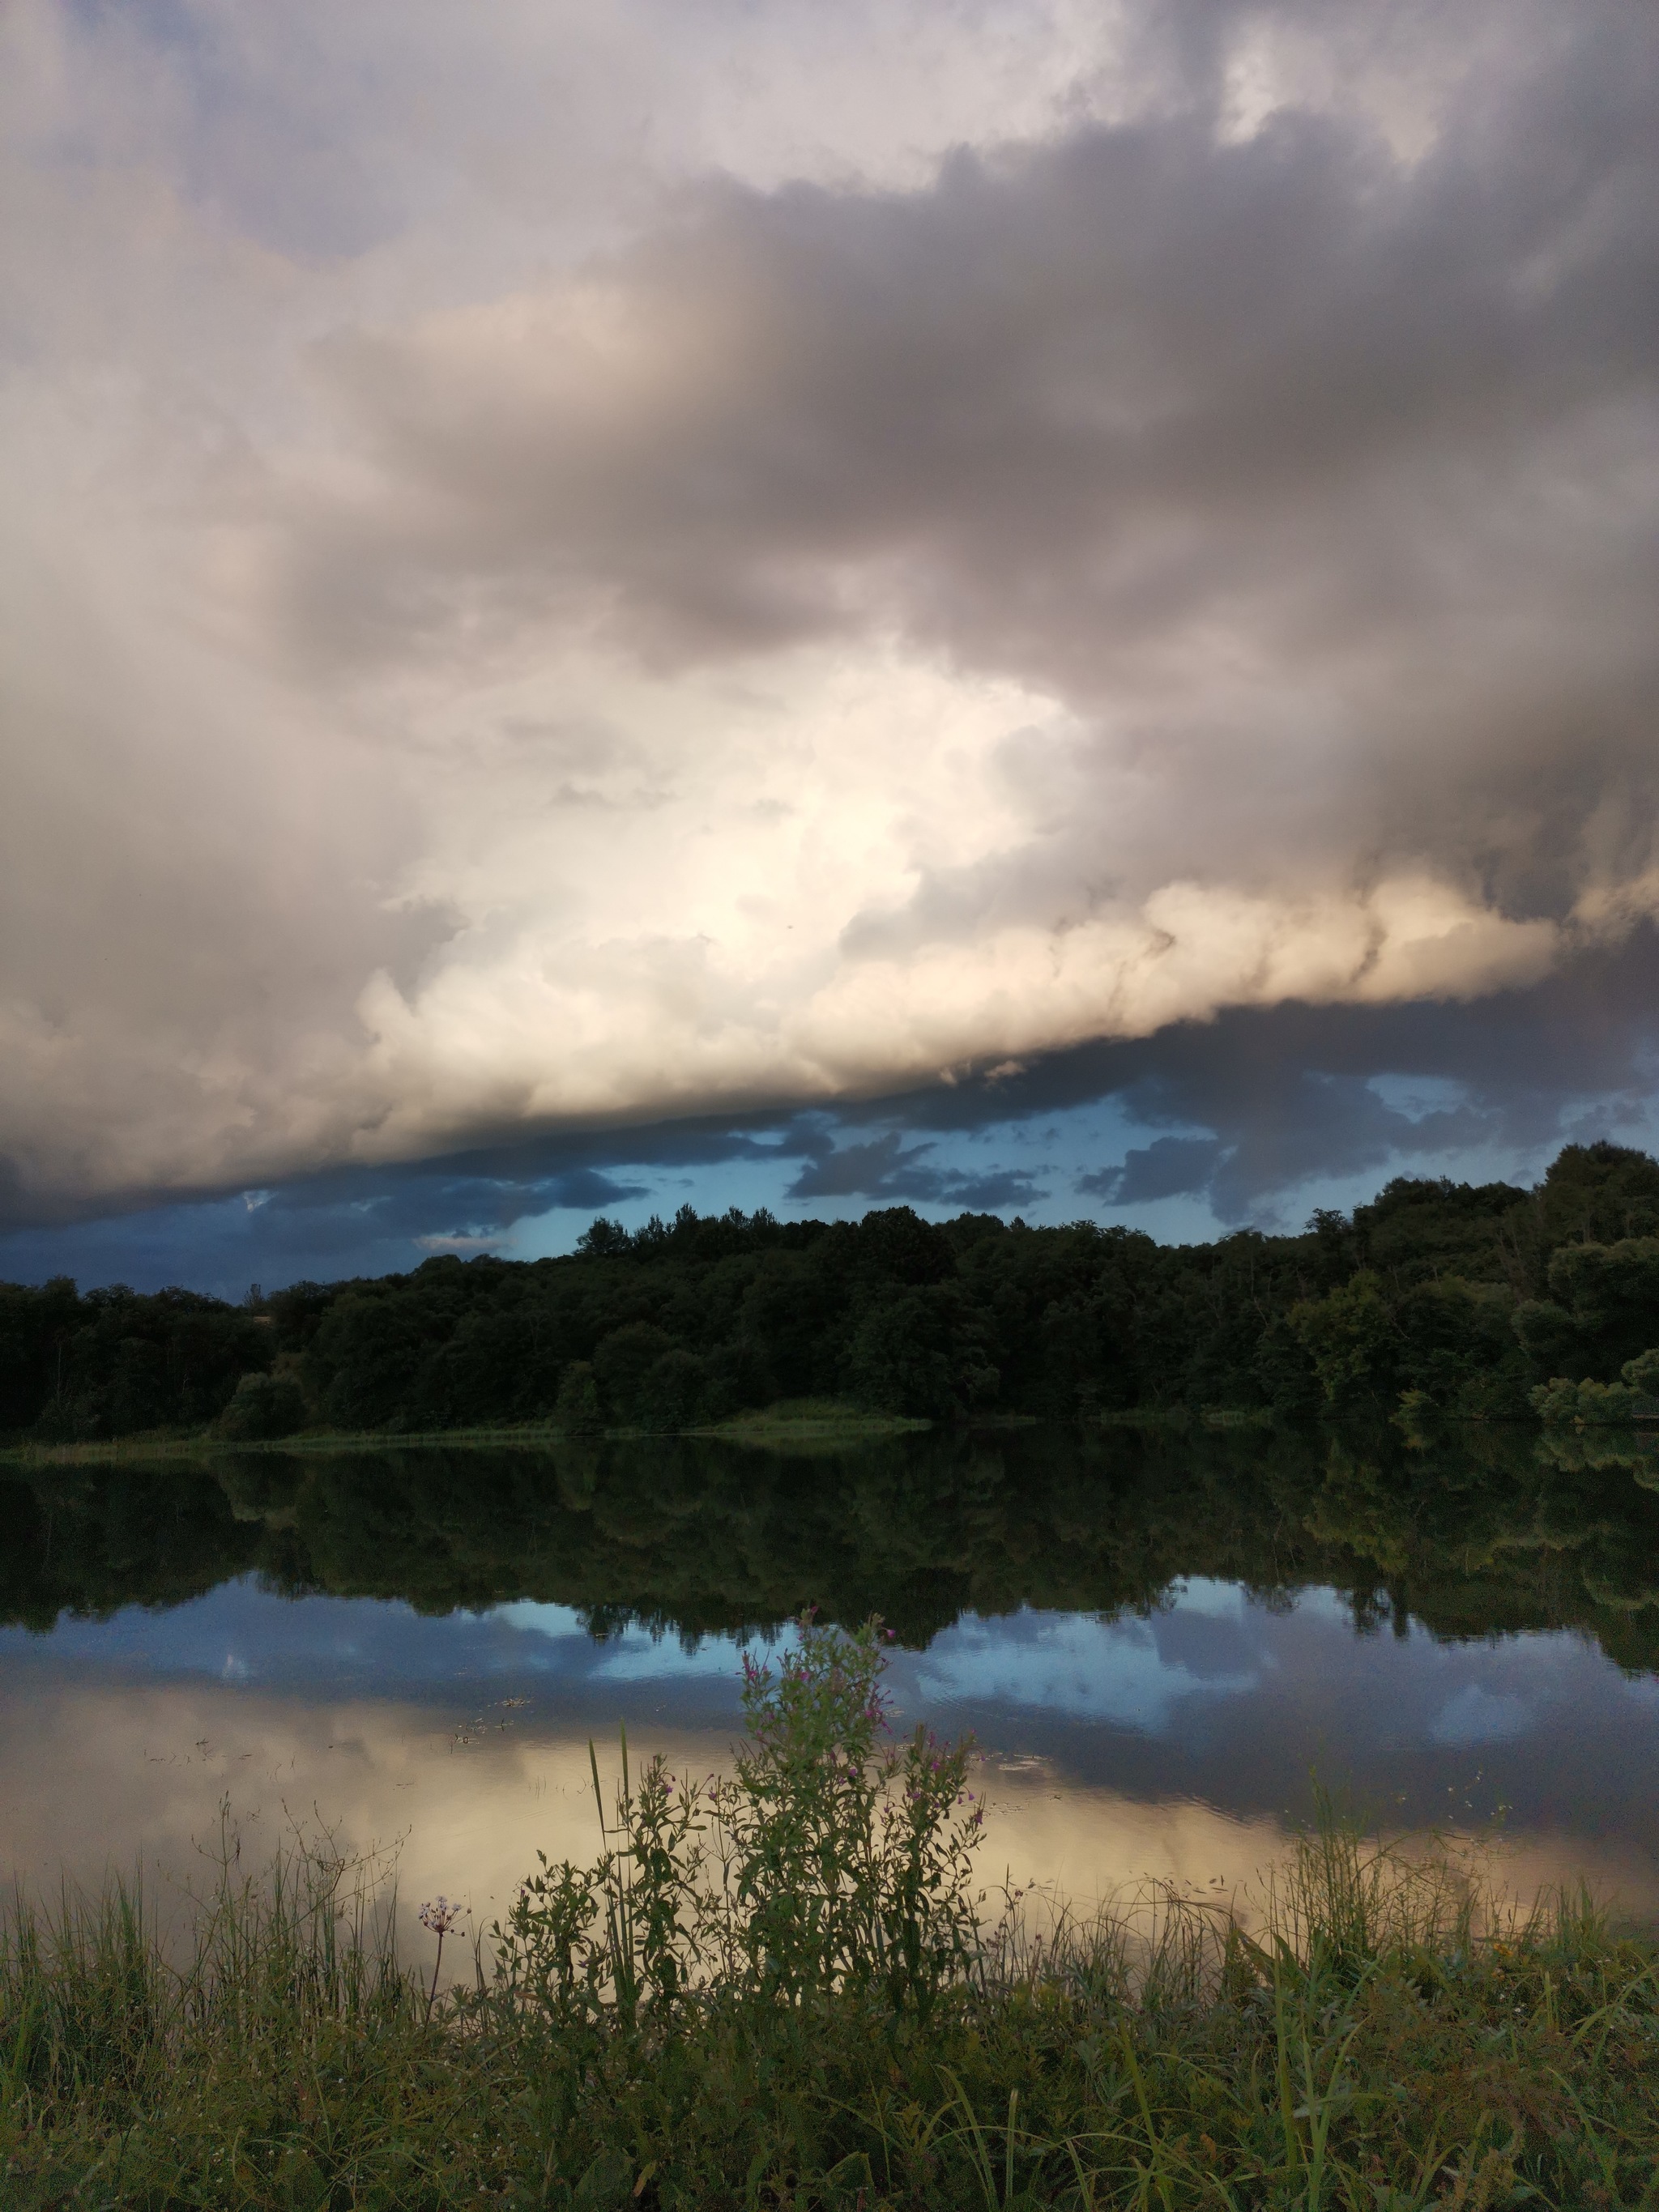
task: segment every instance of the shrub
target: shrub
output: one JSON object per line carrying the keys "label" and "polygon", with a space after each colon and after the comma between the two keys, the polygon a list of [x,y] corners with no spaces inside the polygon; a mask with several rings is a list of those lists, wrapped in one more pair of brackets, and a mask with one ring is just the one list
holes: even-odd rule
{"label": "shrub", "polygon": [[292,1435],[306,1425],[307,1410],[302,1389],[295,1376],[283,1373],[253,1373],[242,1376],[229,1401],[215,1424],[215,1433],[228,1441],[248,1442],[275,1440]]}
{"label": "shrub", "polygon": [[636,1413],[641,1425],[651,1430],[672,1431],[691,1427],[704,1417],[710,1379],[704,1360],[683,1347],[675,1346],[656,1359],[641,1381],[636,1397]]}
{"label": "shrub", "polygon": [[854,1400],[878,1411],[939,1419],[959,1416],[994,1398],[999,1377],[982,1349],[983,1329],[968,1310],[957,1285],[949,1284],[901,1290],[869,1309],[854,1334],[848,1361],[848,1381]]}
{"label": "shrub", "polygon": [[584,1361],[572,1361],[566,1368],[561,1381],[554,1417],[556,1425],[568,1434],[594,1434],[602,1431],[605,1422],[592,1364]]}
{"label": "shrub", "polygon": [[726,1994],[769,2005],[853,1994],[877,1998],[896,2014],[924,2013],[969,1968],[977,1934],[969,1883],[983,1811],[966,1786],[969,1744],[942,1745],[923,1727],[901,1746],[890,1741],[881,1678],[886,1637],[873,1620],[851,1637],[806,1617],[799,1624],[797,1648],[765,1664],[745,1655],[743,1703],[751,1733],[730,1778],[701,1784],[670,1777],[658,1756],[634,1784],[626,1761],[611,1818],[599,1800],[605,1850],[591,1868],[541,1863],[504,1923],[495,1926],[497,1993],[517,2012],[528,1996],[565,2031],[593,2031],[608,2003],[635,2021],[644,2007],[666,2012],[711,1970]]}
{"label": "shrub", "polygon": [[1620,1381],[1607,1384],[1589,1378],[1576,1383],[1558,1376],[1530,1393],[1533,1407],[1549,1425],[1565,1425],[1574,1424],[1617,1425],[1659,1413],[1659,1348],[1641,1353],[1624,1363]]}

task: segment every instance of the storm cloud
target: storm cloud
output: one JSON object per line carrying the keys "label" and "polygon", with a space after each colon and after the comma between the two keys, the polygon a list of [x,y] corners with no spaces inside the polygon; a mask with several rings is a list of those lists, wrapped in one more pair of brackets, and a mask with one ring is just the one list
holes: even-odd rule
{"label": "storm cloud", "polygon": [[1617,949],[1588,956],[1540,984],[1480,1002],[1236,1010],[1142,1040],[1091,1043],[988,1076],[825,1109],[684,1121],[535,1137],[401,1165],[334,1168],[267,1188],[131,1206],[115,1218],[83,1201],[79,1221],[0,1214],[0,1276],[35,1279],[57,1272],[153,1288],[180,1279],[236,1296],[248,1285],[405,1270],[434,1253],[493,1250],[523,1256],[567,1248],[597,1212],[638,1222],[690,1200],[706,1211],[766,1204],[787,1218],[857,1216],[868,1206],[909,1203],[936,1214],[988,1209],[1054,1223],[1103,1212],[1186,1239],[1240,1225],[1299,1228],[1314,1204],[1367,1197],[1395,1173],[1532,1181],[1564,1142],[1609,1138],[1654,1146],[1659,1068],[1659,933],[1644,925]]}
{"label": "storm cloud", "polygon": [[[1255,1218],[1307,1177],[1534,1147],[1583,1115],[1626,1121],[1650,1092],[1650,931],[1659,885],[1659,21],[1645,5],[1008,7],[998,25],[951,0],[826,17],[803,5],[474,10],[295,8],[258,39],[206,4],[112,11],[24,0],[0,28],[8,236],[0,427],[9,458],[0,935],[0,1151],[16,1224],[248,1189],[318,1249],[328,1177],[362,1175],[381,1228],[335,1192],[340,1249],[489,1242],[526,1212],[642,1195],[656,1131],[720,1128],[782,1162],[791,1199],[1129,1207],[1193,1192],[1225,1221]],[[1072,1086],[1146,1136],[1074,1176],[1017,1153],[970,1159],[945,1133],[1042,1115]],[[434,1169],[524,1142],[546,1148],[534,1173]],[[1572,1012],[1607,1005],[1601,1045]]]}

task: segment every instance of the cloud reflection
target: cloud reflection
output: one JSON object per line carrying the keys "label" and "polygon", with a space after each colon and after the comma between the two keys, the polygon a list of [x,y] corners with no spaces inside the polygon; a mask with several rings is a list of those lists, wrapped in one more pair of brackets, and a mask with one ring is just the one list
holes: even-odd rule
{"label": "cloud reflection", "polygon": [[1468,1683],[1447,1702],[1435,1719],[1429,1731],[1431,1741],[1443,1746],[1470,1746],[1512,1741],[1528,1732],[1534,1724],[1534,1711],[1525,1701],[1513,1695],[1492,1692],[1479,1683]]}
{"label": "cloud reflection", "polygon": [[[1208,1672],[1164,1650],[1155,1623],[1139,1619],[1105,1623],[1082,1616],[1045,1616],[1027,1611],[1010,1621],[964,1620],[936,1641],[917,1677],[919,1689],[931,1703],[988,1701],[1040,1707],[1070,1717],[1107,1721],[1155,1735],[1169,1731],[1180,1709],[1192,1700],[1236,1698],[1257,1689],[1267,1659],[1239,1638],[1239,1655],[1254,1663]],[[1192,1612],[1202,1617],[1212,1587],[1200,1587]]]}

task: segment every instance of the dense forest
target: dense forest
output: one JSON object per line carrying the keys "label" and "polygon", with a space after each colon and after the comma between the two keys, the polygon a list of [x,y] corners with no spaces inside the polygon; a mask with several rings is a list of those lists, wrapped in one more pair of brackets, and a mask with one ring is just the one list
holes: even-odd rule
{"label": "dense forest", "polygon": [[240,1307],[183,1290],[0,1286],[0,1432],[66,1441],[211,1425],[226,1438],[274,1438],[307,1428],[397,1433],[544,1421],[576,1434],[618,1428],[682,1431],[781,1401],[828,1396],[880,1411],[951,1421],[1018,1413],[1063,1419],[1152,1408],[1364,1416],[1407,1405],[1421,1417],[1516,1418],[1583,1385],[1618,1410],[1658,1389],[1659,1255],[1659,1161],[1600,1142],[1564,1149],[1535,1189],[1400,1178],[1351,1216],[1322,1211],[1296,1236],[1242,1231],[1206,1245],[1163,1246],[1141,1232],[1088,1222],[1042,1230],[974,1213],[937,1225],[900,1206],[850,1223],[780,1222],[764,1212],[653,1220],[635,1233],[597,1219],[572,1255],[528,1262],[436,1256],[408,1274],[252,1292]]}
{"label": "dense forest", "polygon": [[64,1611],[103,1616],[126,1604],[173,1605],[245,1572],[286,1594],[404,1598],[430,1614],[528,1598],[574,1607],[600,1637],[632,1620],[682,1634],[779,1626],[810,1601],[847,1625],[878,1612],[917,1648],[967,1611],[990,1617],[1024,1605],[1103,1613],[1155,1607],[1178,1577],[1237,1580],[1270,1605],[1315,1583],[1345,1591],[1359,1627],[1403,1632],[1409,1619],[1451,1640],[1528,1628],[1579,1628],[1627,1668],[1659,1668],[1659,1440],[1634,1432],[1566,1434],[1496,1426],[1462,1429],[1413,1449],[1389,1424],[1320,1431],[948,1430],[790,1455],[712,1439],[562,1439],[545,1445],[222,1454],[204,1462],[34,1466],[0,1472],[0,1620],[46,1629]]}

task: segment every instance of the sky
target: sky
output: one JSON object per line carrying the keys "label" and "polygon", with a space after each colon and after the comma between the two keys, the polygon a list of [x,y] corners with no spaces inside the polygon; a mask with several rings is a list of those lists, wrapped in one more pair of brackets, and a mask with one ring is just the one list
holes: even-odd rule
{"label": "sky", "polygon": [[7,1],[0,25],[0,1275],[218,1289],[406,1267],[434,1250],[565,1251],[591,1218],[766,1205],[787,1218],[886,1205],[1124,1221],[1184,1240],[1356,1202],[1398,1173],[1532,1180],[1565,1140],[1659,1140],[1659,14],[1638,0],[471,0]]}

